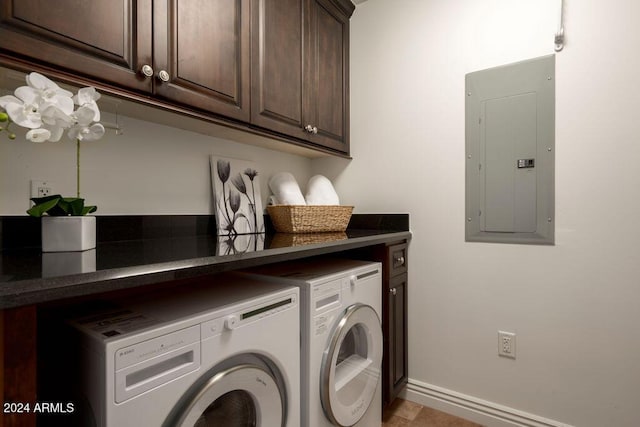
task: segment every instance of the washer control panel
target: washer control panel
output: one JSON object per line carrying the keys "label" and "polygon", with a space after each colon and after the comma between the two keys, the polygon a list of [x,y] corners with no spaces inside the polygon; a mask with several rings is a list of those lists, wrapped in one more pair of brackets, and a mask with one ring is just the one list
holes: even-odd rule
{"label": "washer control panel", "polygon": [[263,303],[254,305],[243,310],[238,311],[219,318],[204,322],[201,325],[202,340],[220,334],[223,330],[232,331],[246,324],[272,315],[296,306],[298,302],[296,294],[291,294],[284,297],[270,300]]}

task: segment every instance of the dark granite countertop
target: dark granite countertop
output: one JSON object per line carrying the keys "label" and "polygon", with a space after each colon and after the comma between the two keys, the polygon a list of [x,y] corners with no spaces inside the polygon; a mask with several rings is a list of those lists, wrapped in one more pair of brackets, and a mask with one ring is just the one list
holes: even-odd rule
{"label": "dark granite countertop", "polygon": [[83,252],[61,253],[42,253],[39,244],[39,220],[22,217],[0,217],[0,235],[2,242],[0,262],[0,309],[45,302],[195,277],[264,264],[333,253],[346,250],[410,239],[408,214],[370,215],[353,215],[346,233],[289,234],[275,233],[269,229],[265,235],[237,236],[233,239],[215,234],[215,218],[208,216],[153,216],[97,217],[97,248]]}

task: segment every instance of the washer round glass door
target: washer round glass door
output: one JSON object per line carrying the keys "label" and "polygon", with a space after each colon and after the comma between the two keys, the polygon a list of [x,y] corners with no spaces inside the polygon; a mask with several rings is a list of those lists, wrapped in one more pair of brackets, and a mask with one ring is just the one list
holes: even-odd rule
{"label": "washer round glass door", "polygon": [[383,347],[380,320],[374,309],[368,305],[360,304],[354,304],[347,308],[334,331],[328,347],[324,352],[321,370],[321,399],[324,412],[333,423],[339,426],[351,426],[358,422],[366,412],[375,396],[375,392],[379,382]]}
{"label": "washer round glass door", "polygon": [[237,427],[266,427],[283,425],[283,403],[279,386],[271,374],[258,365],[244,364],[237,365],[217,373],[204,383],[194,395],[173,425],[183,427],[205,427],[214,426]]}

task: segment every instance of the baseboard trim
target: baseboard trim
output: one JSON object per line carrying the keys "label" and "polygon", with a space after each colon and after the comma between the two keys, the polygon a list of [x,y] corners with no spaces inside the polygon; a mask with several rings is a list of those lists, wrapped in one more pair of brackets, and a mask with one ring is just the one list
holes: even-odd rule
{"label": "baseboard trim", "polygon": [[504,406],[430,384],[410,379],[407,386],[400,396],[405,399],[464,418],[489,427],[572,427],[570,425]]}

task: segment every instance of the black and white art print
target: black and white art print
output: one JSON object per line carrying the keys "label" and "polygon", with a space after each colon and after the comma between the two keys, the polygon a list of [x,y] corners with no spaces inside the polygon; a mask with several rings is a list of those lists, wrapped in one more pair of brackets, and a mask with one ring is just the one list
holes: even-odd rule
{"label": "black and white art print", "polygon": [[260,187],[259,174],[253,161],[226,158],[211,156],[210,160],[212,181],[216,214],[216,219],[219,236],[230,236],[248,234],[265,233]]}

